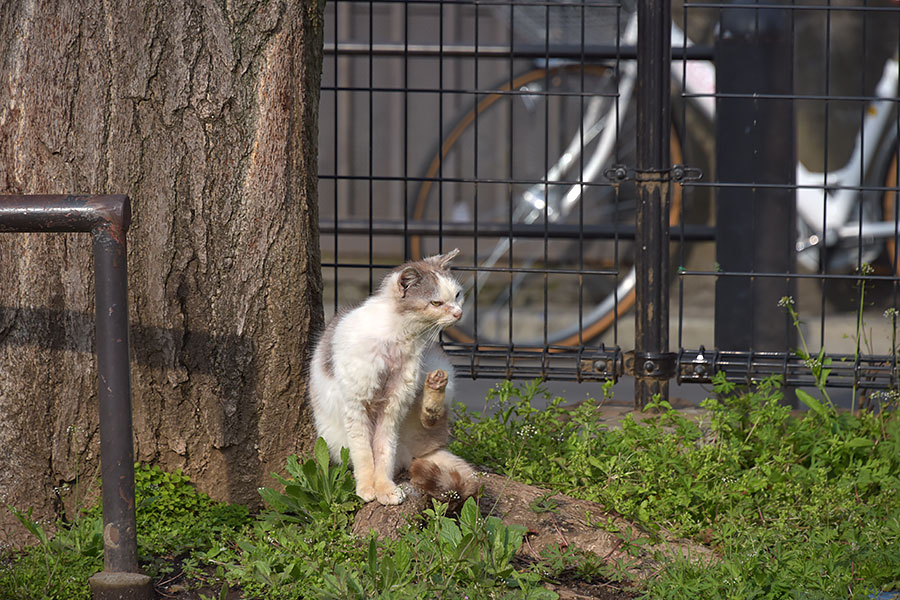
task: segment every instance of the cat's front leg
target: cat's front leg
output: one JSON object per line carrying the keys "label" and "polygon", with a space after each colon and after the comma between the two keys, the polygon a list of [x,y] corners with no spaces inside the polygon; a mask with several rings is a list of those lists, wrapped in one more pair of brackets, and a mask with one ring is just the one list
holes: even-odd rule
{"label": "cat's front leg", "polygon": [[394,505],[402,503],[405,498],[405,492],[393,481],[396,463],[396,457],[400,425],[403,416],[397,408],[397,402],[392,402],[382,414],[376,425],[373,441],[374,465],[374,482],[375,496],[380,503],[386,505]]}
{"label": "cat's front leg", "polygon": [[356,482],[356,494],[365,502],[370,502],[376,499],[374,458],[373,453],[371,424],[363,403],[359,403],[359,410],[348,409],[345,414],[345,423],[347,432],[350,457]]}

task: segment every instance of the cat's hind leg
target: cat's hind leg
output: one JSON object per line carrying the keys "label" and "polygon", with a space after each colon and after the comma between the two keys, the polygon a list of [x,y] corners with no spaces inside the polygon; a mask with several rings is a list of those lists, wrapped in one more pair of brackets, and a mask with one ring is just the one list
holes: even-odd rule
{"label": "cat's hind leg", "polygon": [[414,459],[409,469],[411,483],[432,497],[458,501],[464,500],[477,492],[480,486],[475,469],[463,459],[444,449],[440,449],[428,454]]}

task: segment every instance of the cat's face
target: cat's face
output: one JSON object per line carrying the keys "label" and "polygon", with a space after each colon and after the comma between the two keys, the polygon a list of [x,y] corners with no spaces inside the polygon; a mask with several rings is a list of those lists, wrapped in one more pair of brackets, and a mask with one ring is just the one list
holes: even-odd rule
{"label": "cat's face", "polygon": [[464,298],[461,287],[449,270],[449,263],[459,250],[455,250],[449,253],[428,258],[403,265],[396,270],[396,300],[400,312],[407,317],[441,329],[451,326],[461,318]]}

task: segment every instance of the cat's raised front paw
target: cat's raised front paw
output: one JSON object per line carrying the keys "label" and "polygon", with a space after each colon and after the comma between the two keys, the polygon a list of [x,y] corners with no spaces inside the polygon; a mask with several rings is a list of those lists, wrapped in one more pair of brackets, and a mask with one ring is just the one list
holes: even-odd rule
{"label": "cat's raised front paw", "polygon": [[422,425],[428,428],[434,427],[446,415],[446,410],[444,402],[445,398],[445,392],[449,379],[448,374],[441,369],[430,372],[426,378],[422,404],[421,421]]}
{"label": "cat's raised front paw", "polygon": [[376,496],[378,501],[384,505],[397,505],[403,502],[406,496],[403,490],[392,482],[386,482],[376,486]]}
{"label": "cat's raised front paw", "polygon": [[442,391],[446,388],[449,378],[446,371],[439,369],[429,373],[426,379],[426,385],[430,388],[435,390]]}
{"label": "cat's raised front paw", "polygon": [[356,489],[356,493],[363,501],[367,503],[372,501],[376,499],[376,494],[374,485],[370,484],[369,485],[357,483]]}

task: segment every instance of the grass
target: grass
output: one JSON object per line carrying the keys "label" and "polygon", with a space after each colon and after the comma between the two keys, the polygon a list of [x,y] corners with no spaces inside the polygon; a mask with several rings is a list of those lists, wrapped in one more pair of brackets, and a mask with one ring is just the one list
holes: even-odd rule
{"label": "grass", "polygon": [[489,464],[513,478],[603,504],[655,532],[662,529],[712,545],[723,557],[714,566],[699,566],[680,561],[669,565],[646,585],[645,592],[651,598],[865,598],[875,591],[900,588],[900,425],[896,392],[885,394],[879,412],[840,413],[825,399],[801,418],[791,417],[789,408],[782,406],[779,380],[772,378],[751,392],[742,392],[719,376],[716,391],[728,400],[706,399],[707,421],[698,423],[687,419],[664,402],[647,408],[659,411],[640,424],[628,415],[616,430],[598,423],[596,403],[585,403],[570,412],[557,397],[545,411],[532,408],[532,401],[541,391],[539,387],[504,384],[490,397],[491,415],[463,413],[458,421],[454,450],[474,461]]}
{"label": "grass", "polygon": [[[850,414],[836,411],[825,398],[800,419],[781,406],[779,382],[773,378],[749,393],[718,379],[716,400],[707,400],[705,421],[692,421],[658,401],[641,424],[629,415],[614,429],[599,422],[600,401],[565,409],[561,397],[540,411],[531,405],[544,393],[539,384],[502,384],[488,396],[489,411],[458,413],[453,450],[472,461],[522,481],[603,504],[654,532],[668,531],[712,546],[722,558],[709,566],[670,561],[638,591],[648,598],[868,598],[873,592],[900,588],[900,426],[896,391],[881,396],[878,410]],[[245,598],[555,598],[542,584],[563,577],[606,582],[614,571],[593,557],[568,549],[550,549],[539,564],[525,564],[514,558],[526,532],[493,518],[483,519],[471,501],[454,517],[439,503],[392,542],[354,537],[349,527],[359,503],[347,465],[331,465],[321,441],[312,458],[290,460],[276,487],[260,490],[269,509],[253,517],[243,508],[214,502],[194,489],[184,475],[139,465],[137,473],[139,555],[146,568],[161,581],[178,575],[216,595],[239,589]],[[39,542],[31,550],[0,552],[0,598],[90,598],[86,579],[103,565],[99,513],[96,507],[69,524],[59,523],[53,538],[26,513],[16,512]],[[531,509],[553,513],[555,504],[549,496],[537,499]]]}

